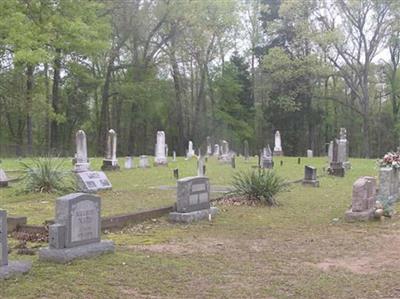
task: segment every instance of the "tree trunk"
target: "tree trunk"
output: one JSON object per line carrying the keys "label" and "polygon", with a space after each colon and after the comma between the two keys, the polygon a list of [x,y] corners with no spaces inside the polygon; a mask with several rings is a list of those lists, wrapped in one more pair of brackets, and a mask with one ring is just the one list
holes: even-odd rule
{"label": "tree trunk", "polygon": [[27,138],[27,153],[30,157],[32,154],[32,140],[33,140],[32,136],[33,132],[32,127],[32,102],[33,94],[32,96],[33,90],[33,78],[34,68],[30,63],[27,67],[26,72],[26,78],[27,76],[26,85],[26,111],[27,109],[26,116]]}
{"label": "tree trunk", "polygon": [[[59,113],[59,104],[60,100],[59,91],[60,80],[61,62],[61,49],[56,49],[56,54],[54,60],[53,70],[54,72],[53,78],[52,97],[52,105],[53,111],[57,117]],[[53,119],[51,122],[51,135],[50,146],[52,150],[58,150],[59,133],[59,129],[57,119]]]}

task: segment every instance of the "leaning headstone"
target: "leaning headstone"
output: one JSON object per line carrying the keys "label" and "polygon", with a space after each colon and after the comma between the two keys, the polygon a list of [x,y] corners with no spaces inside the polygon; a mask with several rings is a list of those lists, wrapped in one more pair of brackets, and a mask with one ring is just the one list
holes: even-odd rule
{"label": "leaning headstone", "polygon": [[267,147],[264,148],[261,155],[260,162],[260,167],[266,169],[272,169],[274,165],[271,149],[270,148],[268,144]]}
{"label": "leaning headstone", "polygon": [[177,181],[177,201],[175,205],[175,212],[171,212],[169,215],[170,221],[188,223],[207,218],[216,214],[218,209],[210,206],[209,197],[210,199],[210,190],[209,179],[206,177],[186,177],[188,178],[181,179]]}
{"label": "leaning headstone", "polygon": [[168,164],[167,159],[166,150],[165,135],[164,131],[159,131],[158,130],[157,135],[155,150],[155,157],[154,164],[157,166],[163,166]]}
{"label": "leaning headstone", "polygon": [[274,152],[274,156],[278,156],[283,155],[282,147],[281,142],[281,136],[279,131],[276,131],[275,136],[275,141]]}
{"label": "leaning headstone", "polygon": [[148,158],[146,155],[141,155],[139,158],[139,168],[149,168],[150,166]]}
{"label": "leaning headstone", "polygon": [[345,173],[345,170],[342,162],[338,161],[338,142],[336,139],[333,143],[333,152],[332,161],[328,170],[328,173],[331,175],[340,177],[344,177]]}
{"label": "leaning headstone", "polygon": [[247,140],[245,140],[244,143],[244,156],[246,161],[249,160],[249,145]]}
{"label": "leaning headstone", "polygon": [[77,190],[83,192],[96,192],[100,190],[107,190],[112,188],[111,183],[103,171],[90,171],[87,155],[87,149],[86,136],[84,130],[79,130],[76,135],[76,143],[77,161],[74,167],[74,171],[77,183]]}
{"label": "leaning headstone", "polygon": [[319,182],[317,179],[317,170],[315,167],[309,166],[305,166],[305,169],[304,178],[302,182],[303,185],[309,185],[315,187],[319,187]]}
{"label": "leaning headstone", "polygon": [[113,241],[109,240],[101,240],[101,200],[99,196],[81,193],[73,193],[68,195],[61,197],[56,200],[56,213],[55,224],[49,226],[49,247],[40,249],[39,252],[39,259],[59,263],[65,263],[78,258],[86,258],[106,253],[111,253],[115,251]]}
{"label": "leaning headstone", "polygon": [[0,187],[6,187],[8,186],[8,182],[9,182],[8,178],[4,170],[2,169],[0,169]]}
{"label": "leaning headstone", "polygon": [[111,171],[118,170],[120,169],[116,155],[117,147],[117,136],[116,132],[112,129],[111,128],[108,132],[107,139],[107,146],[105,158],[103,160],[103,164],[101,168],[104,171]]}
{"label": "leaning headstone", "polygon": [[376,192],[376,179],[373,177],[361,177],[353,184],[352,199],[352,205],[350,210],[345,213],[345,221],[355,221],[359,220],[364,221],[373,219],[375,214]]}
{"label": "leaning headstone", "polygon": [[132,169],[133,167],[133,160],[131,156],[127,156],[125,159],[125,161],[124,165],[125,169]]}
{"label": "leaning headstone", "polygon": [[309,158],[313,158],[313,151],[310,149],[308,149],[307,152],[307,157]]}
{"label": "leaning headstone", "polygon": [[194,142],[190,141],[188,143],[188,148],[186,157],[189,159],[190,158],[196,155],[195,154],[193,147],[193,143]]}
{"label": "leaning headstone", "polygon": [[1,241],[0,248],[0,279],[6,279],[14,276],[19,274],[28,273],[32,266],[31,262],[27,261],[8,261],[8,257],[7,224],[7,212],[4,210],[0,210],[0,243]]}

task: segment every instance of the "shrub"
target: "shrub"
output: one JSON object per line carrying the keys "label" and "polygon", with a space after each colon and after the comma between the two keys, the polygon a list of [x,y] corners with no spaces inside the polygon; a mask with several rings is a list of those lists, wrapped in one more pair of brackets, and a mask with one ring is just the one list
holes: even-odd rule
{"label": "shrub", "polygon": [[26,193],[31,192],[52,192],[61,193],[72,192],[74,189],[74,180],[71,172],[69,171],[62,170],[62,165],[65,159],[58,159],[48,156],[50,157],[44,157],[32,159],[31,163],[20,162],[25,173],[20,184],[22,192]]}
{"label": "shrub", "polygon": [[286,188],[287,184],[284,179],[278,176],[274,171],[270,170],[257,170],[259,171],[254,171],[238,173],[234,174],[232,185],[234,190],[230,193],[233,195],[241,196],[249,200],[256,200],[264,203],[270,206],[274,206],[278,204],[276,200],[275,195],[282,191]]}

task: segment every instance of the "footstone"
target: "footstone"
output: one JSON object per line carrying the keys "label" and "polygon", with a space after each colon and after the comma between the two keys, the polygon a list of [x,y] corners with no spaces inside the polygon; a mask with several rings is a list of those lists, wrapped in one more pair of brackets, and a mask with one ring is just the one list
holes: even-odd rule
{"label": "footstone", "polygon": [[66,263],[71,261],[75,259],[79,259],[92,257],[107,253],[112,253],[115,251],[115,247],[113,241],[109,240],[103,240],[100,242],[83,245],[77,247],[56,249],[48,248],[43,248],[39,250],[39,260],[44,261],[49,261],[57,263]]}
{"label": "footstone", "polygon": [[187,223],[189,223],[209,218],[209,215],[213,216],[212,217],[218,213],[218,208],[214,207],[210,207],[209,209],[204,209],[202,210],[183,213],[177,212],[171,212],[169,215],[169,219],[174,222]]}

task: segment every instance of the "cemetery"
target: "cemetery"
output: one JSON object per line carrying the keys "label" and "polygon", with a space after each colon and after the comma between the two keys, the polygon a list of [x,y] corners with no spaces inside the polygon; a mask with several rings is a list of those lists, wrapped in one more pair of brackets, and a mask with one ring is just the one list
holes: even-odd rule
{"label": "cemetery", "polygon": [[400,0],[346,0],[323,1],[291,0],[57,0],[0,0],[0,298],[44,299],[73,298],[256,298],[276,299],[321,298],[400,298]]}

